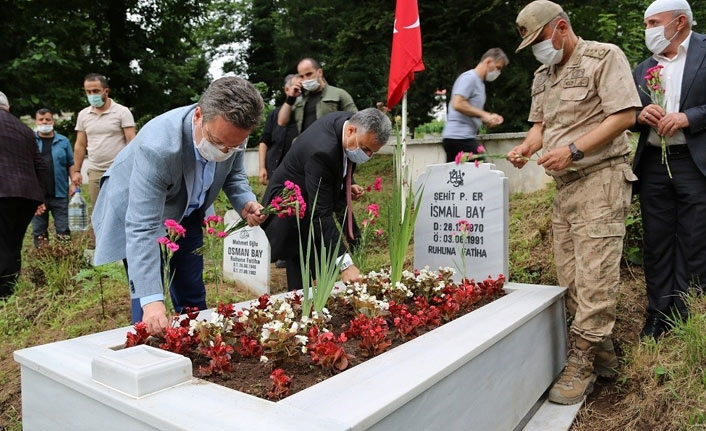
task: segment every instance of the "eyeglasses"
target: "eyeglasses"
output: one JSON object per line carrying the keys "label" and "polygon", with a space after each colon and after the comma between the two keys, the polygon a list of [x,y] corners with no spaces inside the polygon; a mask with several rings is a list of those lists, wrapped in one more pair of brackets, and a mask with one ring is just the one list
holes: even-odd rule
{"label": "eyeglasses", "polygon": [[202,122],[202,132],[205,136],[208,141],[221,150],[225,150],[225,152],[231,152],[238,153],[243,151],[246,149],[248,140],[250,139],[248,135],[238,146],[232,147],[227,146],[219,143],[214,142],[214,141],[207,129],[204,127]]}

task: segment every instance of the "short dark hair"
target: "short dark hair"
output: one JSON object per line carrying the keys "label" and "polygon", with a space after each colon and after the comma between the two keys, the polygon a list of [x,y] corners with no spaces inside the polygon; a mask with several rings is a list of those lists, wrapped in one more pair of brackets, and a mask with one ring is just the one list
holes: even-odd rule
{"label": "short dark hair", "polygon": [[258,90],[248,81],[239,77],[232,76],[220,78],[212,82],[202,95],[198,103],[202,111],[204,121],[207,122],[221,115],[225,120],[239,128],[250,130],[259,124],[262,118],[264,109],[264,102]]}
{"label": "short dark hair", "polygon": [[303,58],[297,63],[300,64],[305,61],[310,61],[315,70],[321,69],[321,67],[319,63],[314,59],[310,57],[307,57]]}
{"label": "short dark hair", "polygon": [[41,108],[36,111],[35,116],[38,115],[43,115],[48,113],[53,115],[53,113],[50,109],[45,107],[46,108]]}
{"label": "short dark hair", "polygon": [[85,76],[84,81],[99,81],[101,84],[102,88],[108,88],[108,80],[104,75],[97,73],[89,73],[89,74]]}

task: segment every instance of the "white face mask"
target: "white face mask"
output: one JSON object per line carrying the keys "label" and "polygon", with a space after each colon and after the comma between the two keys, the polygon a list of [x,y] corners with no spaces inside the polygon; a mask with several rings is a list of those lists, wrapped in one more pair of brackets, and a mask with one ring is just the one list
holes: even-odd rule
{"label": "white face mask", "polygon": [[500,76],[501,72],[500,70],[496,69],[493,70],[488,72],[487,73],[485,79],[486,82],[491,82],[495,80]]}
{"label": "white face mask", "polygon": [[36,128],[39,133],[46,134],[51,133],[53,130],[53,125],[45,124],[43,125],[37,125],[37,127]]}
{"label": "white face mask", "polygon": [[240,146],[235,148],[228,148],[228,151],[224,153],[220,148],[225,148],[216,145],[210,142],[205,136],[202,125],[201,129],[203,136],[200,142],[196,146],[199,153],[205,160],[212,162],[222,162],[228,159],[238,152],[245,151],[248,139],[247,137]]}
{"label": "white face mask", "polygon": [[352,162],[357,164],[361,164],[366,162],[372,158],[366,154],[359,145],[357,138],[357,134],[354,134],[357,148],[352,150],[345,148],[347,158]]}
{"label": "white face mask", "polygon": [[311,80],[306,80],[302,81],[302,86],[306,91],[313,92],[319,89],[320,85],[318,79],[309,79]]}
{"label": "white face mask", "polygon": [[552,41],[554,34],[556,31],[556,27],[555,27],[551,37],[548,39],[533,45],[532,46],[532,50],[535,57],[539,62],[545,65],[550,66],[558,64],[563,57],[564,49],[564,42],[562,39],[562,48],[558,50],[554,47]]}
{"label": "white face mask", "polygon": [[677,36],[678,32],[675,32],[671,39],[666,39],[665,32],[665,27],[675,21],[678,17],[670,21],[667,25],[645,29],[645,42],[648,49],[654,54],[660,54],[665,51],[673,39]]}

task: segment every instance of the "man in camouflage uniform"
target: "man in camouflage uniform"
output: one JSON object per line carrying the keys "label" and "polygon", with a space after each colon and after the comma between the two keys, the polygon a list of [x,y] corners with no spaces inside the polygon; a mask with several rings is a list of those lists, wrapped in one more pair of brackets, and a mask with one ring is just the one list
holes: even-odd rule
{"label": "man in camouflage uniform", "polygon": [[520,169],[532,154],[543,148],[543,153],[537,162],[556,180],[557,188],[552,215],[554,254],[560,285],[568,287],[567,308],[573,320],[570,330],[571,343],[566,368],[549,393],[550,401],[563,404],[579,403],[592,389],[597,373],[607,376],[614,373],[618,364],[610,337],[615,321],[619,268],[625,230],[625,220],[631,199],[631,182],[637,180],[626,161],[629,151],[626,129],[634,124],[636,108],[641,106],[626,57],[616,45],[583,40],[574,34],[568,16],[559,5],[547,0],[537,0],[526,6],[515,20],[523,40],[517,51],[531,45],[534,55],[543,65],[536,71],[532,88],[532,102],[529,120],[533,124],[524,142],[510,151],[507,158]]}

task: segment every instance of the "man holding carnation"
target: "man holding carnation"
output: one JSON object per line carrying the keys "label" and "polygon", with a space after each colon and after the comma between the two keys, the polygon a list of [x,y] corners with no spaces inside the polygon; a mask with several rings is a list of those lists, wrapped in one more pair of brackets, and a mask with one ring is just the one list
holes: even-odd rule
{"label": "man holding carnation", "polygon": [[[340,234],[334,216],[350,241],[356,237],[352,212],[345,210],[351,208],[352,201],[363,195],[364,189],[353,181],[353,174],[357,165],[368,161],[387,141],[391,132],[391,121],[377,108],[369,108],[354,114],[350,112],[337,112],[326,115],[314,123],[302,133],[273,174],[263,200],[264,204],[273,204],[284,188],[299,190],[307,209],[304,219],[300,221],[302,241],[306,241],[310,221],[313,216],[314,239],[313,244],[318,246],[322,237],[329,250],[333,249]],[[295,217],[270,217],[264,227],[272,248],[272,258],[286,260],[288,288],[293,290],[302,288],[302,283],[299,256],[299,236]],[[341,277],[344,282],[356,281],[360,276],[359,270],[353,265],[351,258],[342,247],[338,261],[341,266]]]}
{"label": "man holding carnation", "polygon": [[[644,231],[644,264],[648,302],[647,307],[648,317],[640,335],[657,338],[667,330],[669,318],[685,319],[688,313],[685,294],[691,287],[703,291],[706,276],[706,35],[692,32],[693,18],[691,8],[686,0],[656,0],[646,9],[644,16],[646,45],[653,55],[637,66],[634,71],[635,83],[639,89],[643,107],[638,111],[636,129],[641,134],[632,168],[640,180],[633,191],[639,193]],[[653,102],[649,96],[650,90],[661,92],[663,105]],[[651,89],[646,86],[648,78],[652,84]]]}
{"label": "man holding carnation", "polygon": [[153,119],[142,128],[132,143],[123,150],[101,180],[101,189],[92,218],[96,239],[94,263],[98,265],[123,259],[127,269],[132,301],[132,318],[134,322],[143,320],[151,334],[160,334],[168,324],[162,287],[160,245],[157,239],[165,235],[165,220],[178,221],[185,230],[169,251],[174,253],[169,264],[173,274],[170,291],[175,309],[179,313],[187,307],[206,308],[202,255],[192,253],[203,245],[202,223],[206,212],[222,189],[233,206],[252,227],[266,220],[248,182],[243,163],[244,151],[248,136],[259,123],[263,113],[263,100],[252,84],[239,77],[226,77],[213,81],[197,104],[174,109]]}

